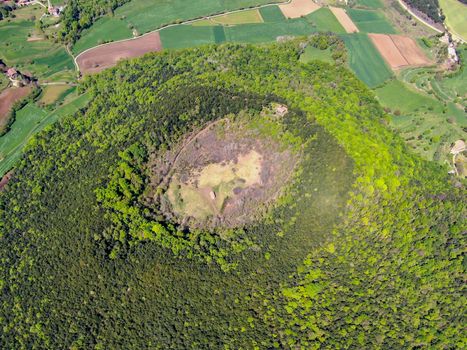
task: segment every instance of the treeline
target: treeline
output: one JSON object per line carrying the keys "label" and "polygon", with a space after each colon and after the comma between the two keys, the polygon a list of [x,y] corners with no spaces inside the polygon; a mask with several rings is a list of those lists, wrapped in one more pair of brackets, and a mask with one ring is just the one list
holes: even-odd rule
{"label": "treeline", "polygon": [[408,5],[413,7],[426,15],[436,23],[442,23],[446,17],[442,13],[438,0],[404,0]]}
{"label": "treeline", "polygon": [[113,14],[114,10],[130,0],[69,0],[67,4],[62,14],[61,13],[62,21],[61,28],[59,34],[60,40],[67,43],[73,43],[80,38],[80,33],[85,29],[88,28],[99,18],[107,14]]}

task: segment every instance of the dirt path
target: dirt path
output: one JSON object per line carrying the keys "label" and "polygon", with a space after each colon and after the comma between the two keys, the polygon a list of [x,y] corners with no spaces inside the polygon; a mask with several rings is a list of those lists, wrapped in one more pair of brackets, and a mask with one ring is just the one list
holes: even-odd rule
{"label": "dirt path", "polygon": [[439,29],[427,22],[412,11],[402,0],[398,0],[399,3],[406,11],[420,22],[434,30],[439,33],[443,33],[445,32]]}

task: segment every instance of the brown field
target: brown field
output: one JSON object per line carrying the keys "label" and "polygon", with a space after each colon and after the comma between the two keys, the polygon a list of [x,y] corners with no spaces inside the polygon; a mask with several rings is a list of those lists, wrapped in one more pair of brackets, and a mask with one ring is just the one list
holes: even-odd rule
{"label": "brown field", "polygon": [[309,14],[319,9],[321,6],[317,4],[311,0],[292,0],[290,4],[278,5],[285,17],[290,18],[298,18]]}
{"label": "brown field", "polygon": [[4,190],[3,189],[8,183],[13,175],[13,171],[10,171],[1,178],[0,183],[0,191]]}
{"label": "brown field", "polygon": [[369,34],[369,36],[380,53],[392,69],[396,70],[402,67],[424,65],[430,64],[431,62],[424,54],[413,39],[404,36],[398,35],[374,34]]}
{"label": "brown field", "polygon": [[419,48],[414,39],[405,36],[399,35],[391,35],[391,38],[400,51],[406,59],[410,65],[427,65],[432,63],[426,56],[423,51]]}
{"label": "brown field", "polygon": [[160,37],[158,32],[154,32],[135,39],[112,43],[100,46],[85,52],[77,57],[77,63],[80,71],[84,74],[96,73],[108,68],[115,66],[119,60],[141,56],[149,52],[160,51],[162,48]]}
{"label": "brown field", "polygon": [[335,16],[346,31],[348,33],[355,33],[360,31],[358,29],[351,19],[347,14],[345,10],[341,8],[333,7],[331,5],[330,9]]}
{"label": "brown field", "polygon": [[0,94],[0,130],[7,124],[7,120],[8,114],[12,107],[14,103],[20,100],[28,95],[31,91],[31,87],[27,86],[26,87],[16,88],[12,87],[5,90]]}

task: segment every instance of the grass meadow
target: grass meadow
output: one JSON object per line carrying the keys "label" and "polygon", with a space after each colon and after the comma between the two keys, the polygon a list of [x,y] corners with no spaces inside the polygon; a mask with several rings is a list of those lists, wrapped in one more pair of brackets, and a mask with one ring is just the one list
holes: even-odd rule
{"label": "grass meadow", "polygon": [[376,95],[382,106],[390,108],[393,115],[391,125],[397,130],[410,146],[415,151],[427,159],[432,160],[440,161],[448,152],[449,145],[454,141],[465,136],[463,130],[467,125],[467,119],[463,111],[458,108],[452,103],[445,104],[431,96],[419,91],[405,83],[397,80],[392,80],[383,86],[375,90]]}
{"label": "grass meadow", "polygon": [[439,0],[441,7],[446,18],[446,23],[449,28],[456,34],[461,37],[465,40],[467,40],[467,27],[466,23],[467,19],[467,5],[463,4],[457,0]]}
{"label": "grass meadow", "polygon": [[361,32],[368,33],[396,34],[396,31],[385,17],[383,13],[375,11],[370,10],[352,9],[348,9],[347,12],[350,17],[355,24]]}
{"label": "grass meadow", "polygon": [[345,43],[349,53],[349,66],[362,81],[370,87],[375,87],[381,84],[394,75],[385,62],[367,35],[360,33],[356,33],[354,34],[344,34],[342,37]]}

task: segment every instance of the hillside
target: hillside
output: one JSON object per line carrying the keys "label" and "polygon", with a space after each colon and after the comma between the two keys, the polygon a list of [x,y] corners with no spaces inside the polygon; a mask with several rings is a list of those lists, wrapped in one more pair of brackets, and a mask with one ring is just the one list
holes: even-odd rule
{"label": "hillside", "polygon": [[[88,78],[80,89],[88,91],[89,107],[61,120],[33,138],[5,191],[0,193],[0,285],[2,292],[0,347],[8,349],[186,349],[355,348],[390,349],[423,348],[440,349],[464,347],[465,301],[462,291],[465,272],[462,263],[465,184],[447,177],[444,169],[409,152],[402,139],[387,129],[387,116],[364,84],[344,68],[317,61],[304,64],[298,62],[304,40],[259,47],[232,44],[150,54]],[[194,213],[191,204],[202,197],[204,210]],[[237,216],[238,203],[245,203],[246,210]],[[203,181],[210,189],[206,197],[202,191]],[[216,129],[217,123],[226,123],[230,128]],[[258,182],[271,185],[259,192]],[[207,147],[213,139],[217,147]]]}

